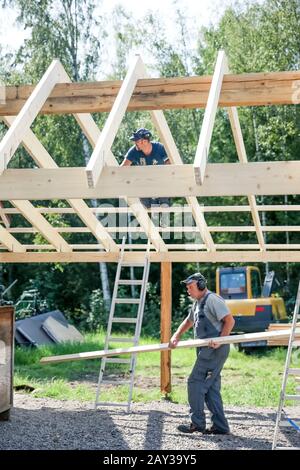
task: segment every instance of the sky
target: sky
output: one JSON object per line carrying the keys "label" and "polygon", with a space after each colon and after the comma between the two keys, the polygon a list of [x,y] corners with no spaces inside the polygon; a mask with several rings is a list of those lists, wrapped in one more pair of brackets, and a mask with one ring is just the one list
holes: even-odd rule
{"label": "sky", "polygon": [[[132,12],[132,17],[137,21],[150,10],[159,11],[161,15],[164,19],[166,24],[166,32],[171,39],[174,32],[172,26],[174,19],[174,13],[176,8],[174,5],[174,0],[140,0],[102,0],[102,7],[105,12],[111,11],[116,5],[120,4],[128,11]],[[201,25],[207,26],[211,23],[215,23],[219,19],[226,7],[234,3],[234,0],[177,0],[177,4],[183,11],[189,19],[192,29],[195,24],[195,30]],[[6,10],[5,14],[0,9],[0,41],[3,46],[15,49],[19,47],[27,36],[29,32],[23,30],[15,24],[16,14],[13,10]]]}

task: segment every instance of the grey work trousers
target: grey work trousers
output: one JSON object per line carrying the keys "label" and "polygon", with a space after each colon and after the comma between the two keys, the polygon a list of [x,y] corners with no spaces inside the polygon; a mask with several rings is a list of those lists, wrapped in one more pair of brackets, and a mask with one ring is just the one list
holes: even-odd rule
{"label": "grey work trousers", "polygon": [[206,426],[206,422],[204,408],[205,402],[208,409],[211,413],[212,422],[214,427],[223,432],[229,432],[229,426],[224,413],[222,398],[220,393],[221,387],[221,371],[228,356],[230,348],[229,345],[223,345],[216,349],[208,348],[198,348],[197,359],[188,380],[188,399],[190,407],[190,417],[192,422],[199,428],[204,430]]}

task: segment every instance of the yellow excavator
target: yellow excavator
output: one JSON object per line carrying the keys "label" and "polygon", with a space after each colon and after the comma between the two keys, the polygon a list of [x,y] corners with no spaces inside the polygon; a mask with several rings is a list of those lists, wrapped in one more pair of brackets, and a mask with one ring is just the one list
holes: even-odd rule
{"label": "yellow excavator", "polygon": [[[243,267],[222,267],[217,269],[216,274],[216,291],[225,301],[235,319],[234,333],[250,333],[264,331],[268,328],[269,324],[279,322],[286,323],[288,320],[285,304],[283,298],[276,295],[274,291],[278,283],[274,271],[270,271],[266,276],[262,287],[260,270],[254,266],[247,266]],[[265,341],[264,344],[253,344],[253,346],[266,346]],[[252,344],[245,343],[244,346],[252,346]]]}

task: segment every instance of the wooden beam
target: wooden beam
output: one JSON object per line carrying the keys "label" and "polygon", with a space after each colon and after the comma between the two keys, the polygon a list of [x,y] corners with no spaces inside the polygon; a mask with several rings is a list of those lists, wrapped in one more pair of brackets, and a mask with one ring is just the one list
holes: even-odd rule
{"label": "wooden beam", "polygon": [[11,223],[10,217],[5,211],[2,201],[0,201],[0,218],[1,218],[4,225],[7,230],[10,226],[10,221]]}
{"label": "wooden beam", "polygon": [[[232,131],[236,147],[239,160],[242,163],[247,163],[248,161],[242,133],[239,120],[237,108],[235,107],[228,108],[228,113]],[[256,199],[254,195],[248,195],[248,201],[251,211],[251,213],[256,232],[256,234],[261,250],[265,250],[265,242],[262,230]]]}
{"label": "wooden beam", "polygon": [[41,234],[41,235],[53,245],[57,251],[62,252],[71,252],[72,250],[68,243],[64,239],[46,219],[35,208],[29,201],[25,200],[17,200],[19,201],[12,200],[11,202],[15,205],[21,213]]}
{"label": "wooden beam", "polygon": [[[44,364],[64,362],[79,360],[96,359],[123,354],[144,353],[159,351],[165,351],[169,350],[169,344],[167,341],[166,343],[141,346],[136,346],[128,348],[121,348],[109,350],[86,352],[71,354],[54,356],[42,357],[40,363]],[[178,342],[176,349],[200,347],[207,347],[210,341],[213,341],[221,345],[228,344],[238,344],[246,342],[253,342],[272,339],[284,339],[289,337],[291,333],[291,328],[287,329],[265,332],[226,336],[213,338],[182,341]],[[300,329],[296,329],[297,335],[300,331]]]}
{"label": "wooden beam", "polygon": [[2,174],[17,149],[23,138],[51,92],[57,82],[61,81],[60,69],[61,65],[59,60],[54,60],[48,68],[40,81],[35,88],[32,94],[28,99],[12,125],[5,135],[0,144],[0,174]]}
{"label": "wooden beam", "polygon": [[140,56],[137,55],[128,71],[108,117],[89,161],[86,169],[88,185],[93,188],[98,181],[104,166],[108,159],[108,154],[126,111],[132,94],[139,77],[140,79],[143,72],[143,65]]}
{"label": "wooden beam", "polygon": [[[216,244],[216,249],[221,251],[222,250],[259,250],[259,244],[222,244]],[[196,243],[177,244],[167,243],[168,250],[176,250],[180,251],[187,250],[205,250],[205,245]],[[300,244],[266,244],[266,249],[271,250],[300,250]],[[88,244],[69,244],[73,250],[105,250],[103,245],[90,243]],[[54,246],[47,244],[23,244],[22,246],[27,250],[44,251],[55,250]],[[125,250],[147,250],[149,244],[141,243],[136,243],[132,244],[126,244]],[[0,249],[8,249],[5,246],[0,244]],[[149,249],[154,249],[153,245],[150,245]]]}
{"label": "wooden beam", "polygon": [[[166,246],[157,229],[150,218],[147,211],[141,203],[139,199],[135,198],[128,198],[124,195],[125,202],[130,206],[130,210],[134,215],[148,237],[158,251],[167,251]],[[78,114],[75,117],[93,148],[100,139],[100,131],[90,114]],[[118,163],[110,149],[107,151],[107,164],[111,165],[114,167],[118,167]],[[121,193],[119,193],[117,197],[119,198]]]}
{"label": "wooden beam", "polygon": [[[226,232],[230,233],[255,232],[255,226],[210,226],[208,228],[210,232]],[[198,228],[195,226],[177,226],[175,227],[157,228],[158,232],[169,233],[198,233]],[[128,233],[146,233],[146,229],[142,227],[120,226],[108,226],[106,229],[107,233],[113,232]],[[263,232],[300,232],[300,226],[295,226],[261,226]],[[92,233],[89,227],[72,227],[68,226],[66,227],[53,227],[54,230],[59,233]],[[36,233],[40,230],[34,227],[13,227],[6,230],[10,233]],[[206,247],[203,243],[201,246]],[[221,246],[225,246],[225,244],[221,244]]]}
{"label": "wooden beam", "polygon": [[147,211],[141,203],[139,199],[135,198],[125,198],[125,200],[130,206],[133,213],[140,225],[142,229],[157,250],[163,252],[167,252],[167,247],[165,243],[161,237],[159,232],[159,228],[155,226],[149,216]]}
{"label": "wooden beam", "polygon": [[[182,166],[183,162],[168,125],[164,115],[162,111],[152,111],[151,116],[155,126],[158,130],[160,137],[167,151],[171,163]],[[188,203],[197,227],[201,236],[201,237],[206,245],[208,251],[215,251],[214,242],[210,233],[208,229],[206,221],[196,197],[188,196],[186,199]]]}
{"label": "wooden beam", "polygon": [[[250,205],[239,205],[227,206],[200,206],[202,212],[250,212],[251,210]],[[131,214],[132,212],[131,207],[115,207],[103,205],[99,207],[89,207],[90,211],[95,214]],[[186,205],[174,205],[169,207],[154,207],[146,211],[153,213],[191,213],[191,207]],[[258,211],[300,211],[300,205],[295,205],[291,204],[289,205],[282,204],[278,205],[257,205]],[[73,208],[67,207],[40,207],[36,209],[41,213],[73,214],[76,212]],[[15,208],[0,208],[0,214],[20,214],[19,210]]]}
{"label": "wooden beam", "polygon": [[[182,159],[180,155],[177,147],[163,112],[159,110],[151,111],[150,115],[155,126],[166,149],[169,159],[172,164],[182,165],[183,163]],[[203,213],[202,213],[198,202],[195,197],[187,197],[187,201],[190,207],[196,224],[203,240],[206,245],[208,251],[215,251],[213,239],[208,229]],[[143,63],[143,71],[144,77],[147,77],[147,72],[145,67]]]}
{"label": "wooden beam", "polygon": [[[225,76],[222,85],[219,103],[220,107],[239,106],[256,106],[294,104],[299,104],[299,97],[296,93],[294,85],[300,78],[300,71],[286,71],[284,72],[270,72],[239,74],[229,74]],[[159,78],[142,79],[138,81],[128,106],[128,111],[186,108],[205,108],[212,78],[211,76],[195,76],[193,77]],[[57,84],[41,110],[41,114],[64,114],[106,112],[110,111],[122,84],[122,81],[103,81],[99,82],[86,82]],[[6,86],[6,102],[0,106],[0,115],[17,115],[34,89],[32,85],[22,85],[18,86]]]}
{"label": "wooden beam", "polygon": [[210,144],[213,130],[214,123],[219,101],[223,78],[227,68],[227,59],[224,51],[219,51],[216,63],[209,93],[205,110],[204,117],[202,122],[200,134],[195,156],[194,163],[195,178],[197,184],[203,184],[209,153]]}
{"label": "wooden beam", "polygon": [[30,169],[8,169],[0,177],[0,200],[23,199],[35,200],[79,198],[84,199],[111,198],[128,197],[132,198],[143,197],[220,196],[265,195],[299,194],[300,166],[300,161],[278,161],[271,162],[208,164],[204,183],[201,187],[195,183],[194,178],[193,165],[166,165],[141,167],[137,166],[121,167],[105,167],[98,185],[94,188],[87,188],[84,168]]}
{"label": "wooden beam", "polygon": [[27,250],[8,232],[8,230],[1,225],[0,226],[0,241],[9,251],[14,252],[23,253]]}
{"label": "wooden beam", "polygon": [[[161,265],[161,342],[163,343],[167,342],[168,343],[171,337],[172,300],[172,266],[171,262],[162,262]],[[161,394],[167,395],[171,393],[171,350],[161,352]]]}
{"label": "wooden beam", "polygon": [[[75,211],[80,218],[85,223],[96,238],[98,240],[103,244],[107,251],[119,251],[118,247],[111,237],[87,205],[82,199],[68,199],[67,201],[71,206],[73,212]],[[39,167],[43,168],[54,169],[59,167],[49,154],[45,148],[37,138],[33,132],[29,129],[23,137],[22,143]],[[16,117],[7,116],[2,119],[8,127],[12,125]],[[68,78],[61,64],[59,64],[58,69],[61,77],[65,79]],[[39,209],[35,209],[36,212],[40,213]],[[18,208],[18,203],[14,205]],[[62,239],[64,243],[66,242]]]}
{"label": "wooden beam", "polygon": [[[295,247],[281,249],[281,244],[278,249],[275,244],[273,250],[263,252],[250,249],[248,251],[234,250],[234,249],[214,252],[188,250],[161,252],[150,252],[150,260],[152,263],[157,262],[164,262],[185,263],[189,262],[210,263],[229,263],[270,262],[274,263],[281,262],[300,262],[300,250]],[[58,262],[62,263],[83,262],[88,263],[111,262],[118,262],[119,255],[115,253],[93,251],[77,252],[73,252],[69,253],[50,252],[4,253],[0,253],[0,263],[25,263],[29,262],[36,263],[54,263]],[[145,250],[141,251],[124,252],[124,261],[133,262],[143,262],[145,255]]]}

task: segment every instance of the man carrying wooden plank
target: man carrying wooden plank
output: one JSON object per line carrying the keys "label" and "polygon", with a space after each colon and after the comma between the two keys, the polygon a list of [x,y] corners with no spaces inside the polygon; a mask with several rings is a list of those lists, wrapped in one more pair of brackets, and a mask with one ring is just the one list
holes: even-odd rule
{"label": "man carrying wooden plank", "polygon": [[[221,371],[229,354],[230,344],[221,345],[211,340],[209,346],[197,348],[197,359],[188,380],[188,399],[190,407],[190,415],[191,421],[190,425],[178,425],[178,430],[185,433],[200,432],[204,434],[229,434],[230,430],[224,412],[221,394]],[[182,334],[193,326],[195,338],[202,339],[230,335],[235,321],[224,301],[221,297],[207,289],[207,281],[201,273],[195,273],[183,281],[186,286],[188,293],[195,301],[189,314],[174,333],[170,341],[170,347],[175,348]],[[206,429],[206,421],[204,409],[205,402],[211,414],[212,424],[211,429]]]}

